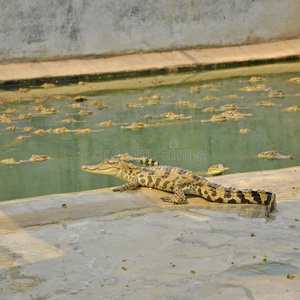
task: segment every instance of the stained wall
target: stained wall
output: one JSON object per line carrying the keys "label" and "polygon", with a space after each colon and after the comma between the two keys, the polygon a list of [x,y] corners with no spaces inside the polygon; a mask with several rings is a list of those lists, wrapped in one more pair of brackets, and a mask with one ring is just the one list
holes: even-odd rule
{"label": "stained wall", "polygon": [[67,57],[108,56],[144,51],[156,51],[186,48],[236,45],[300,37],[300,0],[294,0],[229,0],[186,0],[182,1],[170,0],[159,1],[139,0],[49,0],[38,1],[32,0],[0,1],[0,62],[58,59]]}

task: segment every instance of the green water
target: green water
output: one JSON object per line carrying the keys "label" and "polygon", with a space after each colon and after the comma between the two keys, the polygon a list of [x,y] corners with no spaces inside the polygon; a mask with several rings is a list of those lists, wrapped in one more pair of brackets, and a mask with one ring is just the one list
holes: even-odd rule
{"label": "green water", "polygon": [[[11,124],[0,124],[0,160],[14,157],[16,161],[28,159],[34,154],[49,155],[53,159],[40,163],[29,162],[16,165],[0,164],[0,200],[7,200],[49,194],[80,191],[108,187],[121,184],[119,180],[108,176],[91,174],[81,171],[81,164],[95,164],[118,153],[128,152],[134,156],[143,155],[157,159],[162,164],[181,167],[196,171],[205,171],[212,165],[221,163],[230,169],[229,173],[254,171],[289,167],[299,165],[300,159],[300,113],[282,111],[286,108],[300,103],[300,84],[290,83],[287,79],[300,75],[293,73],[262,76],[267,80],[262,83],[275,89],[283,90],[287,96],[283,99],[272,99],[279,106],[269,107],[256,106],[257,102],[270,99],[265,96],[266,92],[246,93],[238,89],[252,84],[244,81],[251,77],[236,77],[228,79],[219,79],[196,83],[183,83],[179,85],[159,86],[154,85],[148,88],[110,92],[94,92],[88,96],[88,101],[82,103],[83,107],[93,112],[91,116],[65,115],[78,113],[80,109],[70,108],[70,104],[76,102],[70,97],[60,101],[50,97],[45,103],[37,104],[34,100],[15,104],[1,104],[0,108],[2,112],[8,108],[14,108],[19,110]],[[204,122],[200,120],[212,118],[213,113],[205,113],[198,109],[177,106],[179,100],[190,101],[204,108],[212,106],[219,107],[224,104],[235,103],[240,107],[239,113],[252,113],[253,117],[247,117],[238,121],[228,121],[221,123]],[[66,133],[62,134],[46,133],[42,136],[20,130],[8,131],[6,127],[15,125],[19,128],[30,126],[36,129],[46,129],[66,126],[68,129],[89,128],[104,131],[87,134]],[[30,108],[37,105],[57,109],[59,113],[46,117],[35,113],[33,118],[26,120],[17,120],[18,114],[31,112]],[[121,129],[119,125],[109,127],[101,127],[95,124],[110,120],[119,123],[143,122],[153,126],[139,131],[128,129]],[[162,94],[161,105],[149,106],[145,103],[139,102],[145,107],[134,109],[126,108],[125,103],[138,102],[138,97],[149,97],[155,94]],[[291,154],[296,157],[292,160],[281,160],[267,161],[256,157],[261,151],[277,150],[282,154]],[[167,121],[161,118],[143,119],[144,115],[151,114],[156,116],[169,111],[187,116],[192,116],[191,120]],[[192,85],[202,85],[211,83],[219,90],[213,91],[204,87],[199,94],[192,94],[188,91]],[[101,101],[110,106],[109,110],[99,110],[87,102],[96,100]],[[83,122],[68,124],[60,123],[60,121],[72,117]],[[206,96],[218,96],[219,100],[208,103],[202,100]],[[16,143],[15,139],[20,135],[29,135],[27,139]],[[244,98],[229,99],[224,96],[236,94]],[[238,133],[241,128],[247,128],[251,131],[247,134]],[[22,93],[15,96],[22,97]]]}

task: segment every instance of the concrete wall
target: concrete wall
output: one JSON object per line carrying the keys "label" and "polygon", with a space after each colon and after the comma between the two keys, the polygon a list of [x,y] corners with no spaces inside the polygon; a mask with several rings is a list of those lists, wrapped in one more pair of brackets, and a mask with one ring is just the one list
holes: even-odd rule
{"label": "concrete wall", "polygon": [[141,51],[153,51],[195,47],[222,46],[289,38],[300,37],[300,0],[167,0],[162,1],[148,0],[5,0],[0,2],[0,61],[4,62],[16,60],[42,60],[76,56],[99,55],[111,55]]}

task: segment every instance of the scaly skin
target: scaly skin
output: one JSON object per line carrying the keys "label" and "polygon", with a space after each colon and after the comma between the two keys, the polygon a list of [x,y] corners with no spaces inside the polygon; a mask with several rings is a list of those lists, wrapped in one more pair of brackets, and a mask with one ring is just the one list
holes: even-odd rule
{"label": "scaly skin", "polygon": [[120,156],[121,160],[117,158],[107,159],[101,163],[93,166],[85,165],[81,166],[83,171],[99,174],[104,174],[114,176],[128,183],[118,187],[114,188],[113,191],[118,191],[122,192],[126,190],[132,190],[142,186],[174,193],[172,196],[161,197],[163,201],[170,202],[176,204],[183,204],[188,203],[184,194],[196,195],[210,201],[222,203],[236,203],[263,204],[267,206],[267,212],[275,211],[276,205],[276,195],[270,192],[259,190],[240,190],[232,188],[227,188],[217,184],[211,183],[202,177],[190,171],[176,167],[162,166],[140,167],[124,161],[124,157]]}

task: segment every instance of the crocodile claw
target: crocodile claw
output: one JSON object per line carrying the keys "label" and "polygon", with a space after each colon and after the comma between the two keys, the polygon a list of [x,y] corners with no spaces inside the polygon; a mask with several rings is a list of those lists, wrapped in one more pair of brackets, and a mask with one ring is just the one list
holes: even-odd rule
{"label": "crocodile claw", "polygon": [[162,196],[164,197],[160,197],[163,202],[172,202],[171,199],[171,197],[169,196]]}

